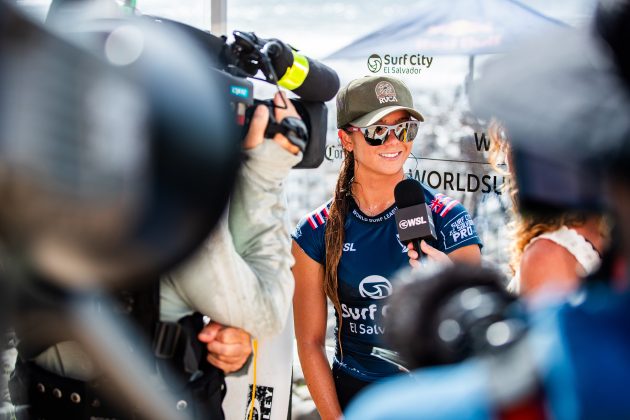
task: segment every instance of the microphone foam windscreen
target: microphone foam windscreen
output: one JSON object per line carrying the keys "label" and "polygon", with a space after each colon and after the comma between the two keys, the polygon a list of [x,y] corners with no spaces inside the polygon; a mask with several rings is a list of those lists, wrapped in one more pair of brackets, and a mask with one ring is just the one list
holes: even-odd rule
{"label": "microphone foam windscreen", "polygon": [[333,69],[318,61],[308,58],[309,68],[307,77],[303,84],[292,91],[303,99],[309,101],[320,101],[325,102],[330,100],[335,97],[339,89],[340,85],[339,77]]}
{"label": "microphone foam windscreen", "polygon": [[399,209],[425,203],[424,190],[419,182],[414,179],[409,178],[402,181],[397,184],[394,191],[395,201]]}

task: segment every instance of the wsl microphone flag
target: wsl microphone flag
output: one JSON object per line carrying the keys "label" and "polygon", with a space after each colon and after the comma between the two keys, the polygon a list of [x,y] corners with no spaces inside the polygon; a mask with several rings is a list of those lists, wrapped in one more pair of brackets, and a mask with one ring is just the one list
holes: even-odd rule
{"label": "wsl microphone flag", "polygon": [[434,224],[430,210],[426,203],[424,192],[421,184],[417,181],[413,179],[405,179],[397,184],[394,191],[395,199],[398,209],[395,216],[400,241],[404,243],[415,241],[419,242],[422,240],[437,240]]}

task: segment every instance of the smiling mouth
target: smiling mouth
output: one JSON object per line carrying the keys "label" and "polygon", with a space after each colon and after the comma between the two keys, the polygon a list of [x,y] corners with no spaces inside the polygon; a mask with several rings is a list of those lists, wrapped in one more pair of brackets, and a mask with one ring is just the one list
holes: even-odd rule
{"label": "smiling mouth", "polygon": [[401,156],[402,152],[395,152],[391,153],[380,153],[379,156],[387,158],[397,158],[400,154]]}

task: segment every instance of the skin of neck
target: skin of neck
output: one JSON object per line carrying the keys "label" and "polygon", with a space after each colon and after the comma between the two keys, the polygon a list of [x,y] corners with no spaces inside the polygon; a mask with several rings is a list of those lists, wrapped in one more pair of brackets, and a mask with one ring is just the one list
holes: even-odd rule
{"label": "skin of neck", "polygon": [[355,169],[354,182],[352,188],[352,194],[359,207],[365,214],[374,215],[384,211],[394,203],[394,189],[397,184],[404,179],[404,172],[402,167],[399,172],[391,175],[386,175],[365,170],[355,161]]}

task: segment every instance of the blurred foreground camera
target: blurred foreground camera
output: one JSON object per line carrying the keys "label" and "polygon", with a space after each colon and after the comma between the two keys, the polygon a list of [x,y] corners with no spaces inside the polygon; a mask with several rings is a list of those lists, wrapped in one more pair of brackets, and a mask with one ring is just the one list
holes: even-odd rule
{"label": "blurred foreground camera", "polygon": [[29,20],[8,3],[0,2],[0,194],[3,204],[0,214],[0,233],[22,260],[32,261],[46,272],[46,276],[76,285],[97,282],[110,284],[155,277],[180,261],[203,241],[224,210],[240,163],[239,131],[227,122],[232,111],[221,94],[218,80],[204,69],[214,65],[204,50],[184,32],[135,19],[119,19],[100,34],[102,49],[99,53],[77,33],[57,35]]}
{"label": "blurred foreground camera", "polygon": [[392,348],[398,351],[403,365],[409,369],[454,363],[462,361],[474,355],[494,354],[517,342],[526,330],[525,312],[519,301],[505,290],[502,275],[489,268],[464,265],[454,265],[429,273],[412,272],[401,289],[392,295],[387,319],[386,338]]}

